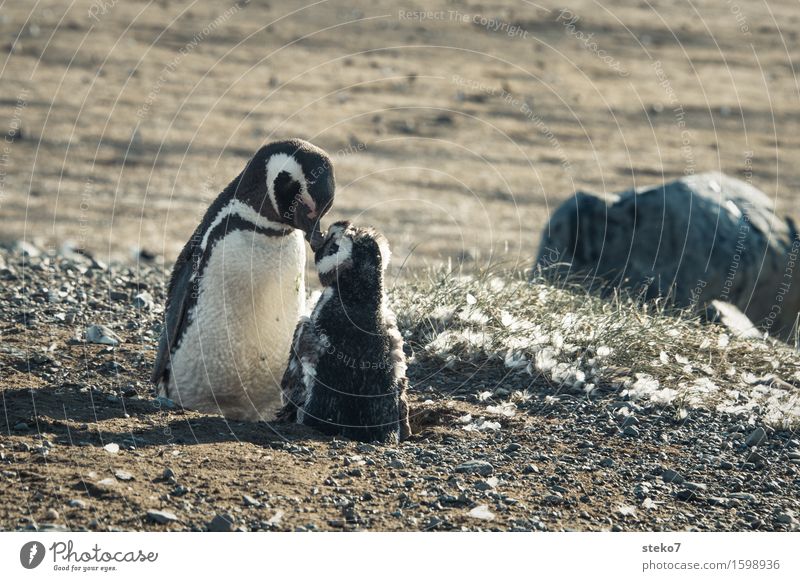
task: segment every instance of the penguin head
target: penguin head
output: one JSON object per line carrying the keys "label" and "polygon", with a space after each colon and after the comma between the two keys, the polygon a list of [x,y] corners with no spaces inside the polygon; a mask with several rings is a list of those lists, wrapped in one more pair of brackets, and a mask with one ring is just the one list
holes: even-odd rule
{"label": "penguin head", "polygon": [[314,250],[320,245],[323,239],[320,228],[321,217],[332,207],[335,189],[334,171],[331,158],[321,149],[303,140],[293,139],[271,143],[264,147],[261,152],[265,174],[268,202],[281,222],[303,231],[306,239]]}
{"label": "penguin head", "polygon": [[370,290],[382,290],[383,275],[390,261],[391,253],[388,242],[384,236],[372,228],[355,227],[347,221],[333,223],[315,254],[315,261],[321,285],[347,287],[358,294],[368,294]]}

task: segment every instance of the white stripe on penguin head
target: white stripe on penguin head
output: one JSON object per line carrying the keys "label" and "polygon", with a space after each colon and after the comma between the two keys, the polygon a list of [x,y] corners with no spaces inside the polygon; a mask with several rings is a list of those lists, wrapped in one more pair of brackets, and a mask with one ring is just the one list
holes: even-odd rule
{"label": "white stripe on penguin head", "polygon": [[346,261],[351,258],[353,243],[351,239],[345,236],[341,236],[337,239],[338,249],[335,254],[326,255],[316,263],[318,273],[323,275],[328,273],[342,264]]}
{"label": "white stripe on penguin head", "polygon": [[266,183],[268,195],[273,208],[277,214],[280,214],[276,199],[274,183],[276,179],[281,172],[286,172],[290,174],[291,179],[299,183],[300,187],[300,199],[304,205],[308,208],[311,213],[309,217],[316,217],[317,213],[316,205],[308,190],[306,179],[302,168],[295,158],[285,153],[278,153],[270,156],[266,164]]}

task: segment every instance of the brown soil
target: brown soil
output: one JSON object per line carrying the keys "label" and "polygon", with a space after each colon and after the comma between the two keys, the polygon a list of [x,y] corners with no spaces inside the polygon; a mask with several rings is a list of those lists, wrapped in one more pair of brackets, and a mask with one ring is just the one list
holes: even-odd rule
{"label": "brown soil", "polygon": [[[698,171],[717,169],[748,179],[775,198],[779,213],[791,212],[800,180],[796,82],[793,61],[800,21],[794,2],[777,0],[755,7],[743,2],[573,2],[539,9],[533,2],[361,3],[281,3],[83,2],[49,2],[4,4],[0,28],[5,48],[14,48],[0,67],[0,127],[4,132],[21,120],[23,135],[9,147],[0,201],[6,237],[61,242],[68,238],[94,251],[127,256],[131,246],[144,246],[172,261],[209,202],[263,142],[291,136],[305,137],[335,154],[339,193],[332,219],[348,218],[378,226],[393,242],[397,268],[413,250],[407,269],[454,260],[530,265],[548,212],[577,188],[613,191]],[[409,15],[415,10],[439,11],[424,21]],[[516,27],[491,30],[480,19]]]}

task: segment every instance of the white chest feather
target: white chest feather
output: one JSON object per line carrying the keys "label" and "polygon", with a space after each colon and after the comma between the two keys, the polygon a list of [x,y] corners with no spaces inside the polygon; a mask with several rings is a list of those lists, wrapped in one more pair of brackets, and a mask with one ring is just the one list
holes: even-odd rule
{"label": "white chest feather", "polygon": [[278,237],[236,230],[215,243],[198,289],[197,305],[188,313],[189,322],[172,359],[170,394],[186,407],[217,413],[236,419],[270,419],[280,403],[280,384],[289,354],[294,329],[304,309],[305,291],[304,283],[305,245],[300,232]]}

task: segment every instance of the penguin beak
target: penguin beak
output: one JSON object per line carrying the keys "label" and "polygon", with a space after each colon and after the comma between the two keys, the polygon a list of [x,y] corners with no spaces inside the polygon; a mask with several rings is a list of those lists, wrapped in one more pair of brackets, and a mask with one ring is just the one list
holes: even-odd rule
{"label": "penguin beak", "polygon": [[320,220],[316,219],[310,227],[306,231],[306,239],[310,245],[312,250],[316,252],[317,249],[322,245],[324,241],[324,237],[321,231],[320,226]]}

